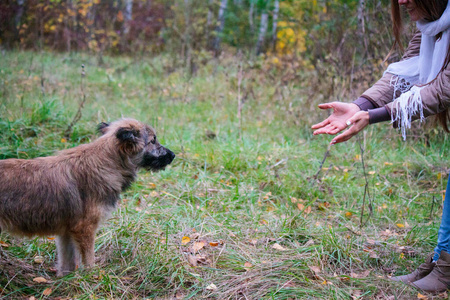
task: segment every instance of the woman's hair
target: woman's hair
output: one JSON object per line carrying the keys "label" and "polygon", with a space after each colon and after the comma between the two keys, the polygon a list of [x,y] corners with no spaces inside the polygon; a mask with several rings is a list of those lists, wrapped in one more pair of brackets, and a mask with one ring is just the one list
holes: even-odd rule
{"label": "woman's hair", "polygon": [[[447,6],[449,0],[413,0],[418,10],[422,12],[425,17],[424,19],[428,21],[434,21],[440,18]],[[393,31],[395,40],[394,42],[393,49],[396,47],[400,48],[401,51],[403,51],[403,47],[401,41],[401,36],[403,29],[403,24],[399,5],[397,0],[391,0],[391,14],[393,25]],[[448,125],[448,121],[450,120],[449,110],[448,109],[436,115],[437,119],[445,131],[450,132]],[[441,72],[449,65],[450,61],[450,44],[449,44],[446,57],[442,68]],[[436,37],[439,39],[443,35],[440,32]]]}

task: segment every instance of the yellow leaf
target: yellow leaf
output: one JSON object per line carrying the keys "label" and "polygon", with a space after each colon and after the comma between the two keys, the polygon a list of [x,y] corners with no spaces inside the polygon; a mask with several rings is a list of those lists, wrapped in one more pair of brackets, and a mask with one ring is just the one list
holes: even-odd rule
{"label": "yellow leaf", "polygon": [[418,293],[417,298],[418,299],[428,300],[428,297],[424,295],[423,295],[420,293]]}
{"label": "yellow leaf", "polygon": [[208,244],[212,247],[216,247],[220,244],[217,242],[211,242]]}
{"label": "yellow leaf", "polygon": [[348,219],[349,218],[353,215],[351,211],[350,213],[349,211],[345,213],[345,215]]}
{"label": "yellow leaf", "polygon": [[48,288],[44,290],[43,293],[44,296],[48,296],[52,293],[52,289],[50,288]]}
{"label": "yellow leaf", "polygon": [[46,283],[47,281],[48,280],[42,277],[37,277],[33,279],[34,282],[41,283]]}
{"label": "yellow leaf", "polygon": [[54,237],[47,237],[48,240],[54,240],[56,238]]}
{"label": "yellow leaf", "polygon": [[387,166],[388,165],[393,165],[393,164],[389,162],[387,162],[383,163]]}
{"label": "yellow leaf", "polygon": [[437,175],[437,179],[440,180],[442,177],[442,173],[438,173]]}
{"label": "yellow leaf", "polygon": [[156,188],[156,184],[154,183],[149,183],[148,185],[150,189],[155,189]]}
{"label": "yellow leaf", "polygon": [[191,239],[189,237],[185,236],[181,239],[183,240],[181,241],[183,245],[185,245],[190,242]]}
{"label": "yellow leaf", "polygon": [[398,223],[395,225],[400,228],[404,228],[406,226],[404,224]]}

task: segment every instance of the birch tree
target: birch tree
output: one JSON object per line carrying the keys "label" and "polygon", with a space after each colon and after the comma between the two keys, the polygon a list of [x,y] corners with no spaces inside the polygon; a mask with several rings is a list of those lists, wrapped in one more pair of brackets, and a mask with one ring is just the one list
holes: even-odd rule
{"label": "birch tree", "polygon": [[253,20],[254,12],[254,1],[256,0],[248,0],[250,1],[249,14],[249,20],[250,32],[253,33],[254,31],[254,24]]}
{"label": "birch tree", "polygon": [[129,32],[132,19],[132,12],[133,4],[133,0],[127,0],[125,1],[124,20],[124,33],[126,36]]}
{"label": "birch tree", "polygon": [[365,17],[366,7],[366,1],[364,0],[360,0],[359,3],[357,15],[358,15],[358,21],[359,33],[364,44],[364,49],[365,51],[364,56],[367,52],[368,48],[368,38],[366,35],[365,25],[365,21],[366,15]]}
{"label": "birch tree", "polygon": [[272,34],[272,46],[274,50],[275,50],[277,38],[277,27],[278,23],[279,5],[279,0],[275,0],[274,5],[273,17]]}
{"label": "birch tree", "polygon": [[221,0],[220,9],[219,7],[218,21],[219,25],[216,29],[216,36],[214,44],[214,49],[217,55],[220,50],[221,38],[221,36],[224,28],[225,20],[225,14],[227,6],[228,0]]}
{"label": "birch tree", "polygon": [[268,13],[267,9],[264,9],[261,15],[260,25],[259,30],[258,38],[256,48],[256,53],[257,55],[261,53],[267,31],[268,25]]}

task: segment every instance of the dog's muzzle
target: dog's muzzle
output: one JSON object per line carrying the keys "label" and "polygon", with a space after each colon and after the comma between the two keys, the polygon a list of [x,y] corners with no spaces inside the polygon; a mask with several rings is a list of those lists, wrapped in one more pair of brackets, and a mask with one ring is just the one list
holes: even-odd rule
{"label": "dog's muzzle", "polygon": [[155,171],[163,170],[166,166],[172,162],[175,157],[175,154],[170,150],[166,148],[162,147],[158,149],[148,153],[144,154],[143,159],[140,166],[148,170]]}

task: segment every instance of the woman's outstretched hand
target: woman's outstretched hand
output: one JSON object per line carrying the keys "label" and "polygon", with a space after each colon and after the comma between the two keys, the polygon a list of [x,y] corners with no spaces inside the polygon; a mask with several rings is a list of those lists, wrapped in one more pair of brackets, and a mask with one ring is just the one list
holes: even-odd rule
{"label": "woman's outstretched hand", "polygon": [[344,142],[348,140],[354,136],[368,125],[369,125],[369,113],[366,111],[360,111],[355,114],[350,119],[346,121],[346,125],[351,126],[350,128],[334,138],[333,139],[330,144],[334,144]]}
{"label": "woman's outstretched hand", "polygon": [[361,110],[356,104],[351,103],[335,102],[330,102],[332,103],[319,104],[319,109],[333,109],[333,112],[328,118],[321,122],[312,126],[312,129],[318,129],[313,132],[314,135],[323,134],[328,134],[333,135],[338,133],[349,126],[345,123],[354,115]]}
{"label": "woman's outstretched hand", "polygon": [[351,103],[331,102],[332,103],[320,104],[318,108],[325,109],[333,108],[333,113],[328,118],[321,122],[312,126],[312,129],[318,129],[313,132],[314,135],[323,134],[327,134],[334,135],[351,126],[348,130],[334,138],[331,142],[333,144],[346,141],[355,135],[369,124],[369,117],[368,112],[359,110],[361,109],[355,104]]}

